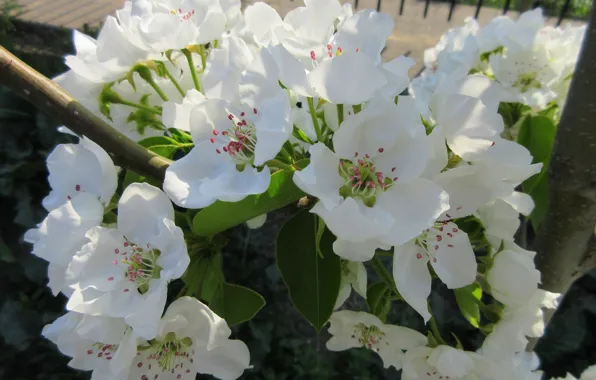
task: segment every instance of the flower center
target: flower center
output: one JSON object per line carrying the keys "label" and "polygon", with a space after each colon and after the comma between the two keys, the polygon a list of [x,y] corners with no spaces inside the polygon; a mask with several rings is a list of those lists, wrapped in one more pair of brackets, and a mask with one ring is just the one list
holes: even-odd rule
{"label": "flower center", "polygon": [[522,93],[524,93],[531,89],[539,89],[542,87],[541,82],[537,79],[538,75],[536,72],[530,72],[526,73],[523,73],[519,75],[517,80],[511,84],[515,87],[518,87]]}
{"label": "flower center", "polygon": [[[241,170],[246,165],[252,165],[254,158],[254,153],[257,141],[256,136],[256,130],[254,125],[248,123],[245,118],[245,112],[241,112],[240,117],[230,113],[228,117],[232,124],[230,128],[221,132],[224,145],[215,149],[218,154],[223,154],[227,153]],[[219,130],[213,130],[213,137],[210,139],[211,143],[216,143],[220,134]],[[252,113],[257,114],[257,109],[255,108]]]}
{"label": "flower center", "polygon": [[100,342],[92,343],[91,347],[85,352],[90,356],[94,355],[99,358],[102,358],[106,360],[112,360],[112,356],[118,349],[119,345],[105,344]]}
{"label": "flower center", "polygon": [[[340,189],[340,196],[347,197],[360,198],[366,206],[373,207],[376,201],[376,196],[379,192],[384,191],[390,187],[394,182],[398,180],[398,177],[391,178],[386,176],[381,172],[376,170],[375,164],[371,159],[369,154],[366,154],[360,158],[358,158],[359,153],[355,153],[355,157],[353,161],[341,159],[339,167],[339,173],[345,179],[345,183]],[[383,148],[379,148],[379,152],[383,153]],[[392,168],[393,174],[397,168]]]}
{"label": "flower center", "polygon": [[143,294],[148,291],[150,281],[153,279],[159,279],[161,270],[162,269],[157,263],[160,253],[159,249],[150,248],[149,243],[146,250],[134,244],[127,243],[124,247],[130,247],[130,250],[126,256],[122,261],[126,266],[126,276],[128,280],[136,285],[140,293]]}
{"label": "flower center", "polygon": [[[192,339],[188,337],[182,338],[178,338],[175,333],[170,331],[162,341],[155,339],[145,344],[137,347],[137,351],[144,353],[145,359],[149,361],[156,361],[158,366],[162,372],[169,372],[173,373],[177,370],[183,370],[185,361],[193,361],[191,357],[194,353],[192,349]],[[144,364],[142,360],[137,363],[137,367],[142,368]],[[147,364],[149,370],[152,364]]]}
{"label": "flower center", "polygon": [[423,232],[416,240],[416,244],[421,248],[424,253],[417,253],[416,256],[417,260],[423,259],[426,255],[433,263],[437,263],[438,254],[444,249],[453,249],[455,246],[453,239],[456,235],[462,233],[455,223],[448,220],[446,221],[438,222],[432,227]]}
{"label": "flower center", "polygon": [[180,18],[180,22],[188,21],[195,13],[195,12],[194,8],[188,11],[184,11],[180,8],[176,9],[178,10],[172,9],[170,10],[170,14],[174,15]]}
{"label": "flower center", "polygon": [[385,334],[376,326],[368,326],[361,323],[356,325],[352,335],[352,339],[357,339],[359,343],[368,348],[377,352],[380,350],[379,345],[384,342],[386,345],[390,345],[385,339]]}

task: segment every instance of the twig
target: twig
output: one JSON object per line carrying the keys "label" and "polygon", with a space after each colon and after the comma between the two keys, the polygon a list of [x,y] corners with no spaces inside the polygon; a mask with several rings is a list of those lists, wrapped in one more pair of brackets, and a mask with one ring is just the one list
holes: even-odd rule
{"label": "twig", "polygon": [[87,137],[95,142],[108,152],[118,166],[133,170],[137,173],[163,181],[166,168],[173,162],[158,155],[137,144],[126,136],[115,129],[85,107],[58,85],[23,62],[0,45],[0,84],[6,86],[33,104],[39,109],[62,123],[74,132]]}

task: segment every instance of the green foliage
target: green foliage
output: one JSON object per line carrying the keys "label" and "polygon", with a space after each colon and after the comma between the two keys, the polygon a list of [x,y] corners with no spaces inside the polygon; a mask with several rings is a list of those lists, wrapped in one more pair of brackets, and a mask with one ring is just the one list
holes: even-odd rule
{"label": "green foliage", "polygon": [[138,145],[139,144],[160,155],[167,158],[171,158],[174,154],[182,145],[172,138],[165,136],[152,136],[138,141]]}
{"label": "green foliage", "polygon": [[370,313],[376,315],[384,324],[387,319],[387,315],[390,310],[391,306],[391,299],[392,291],[385,282],[379,282],[370,285],[367,290],[366,300],[368,308]]}
{"label": "green foliage", "polygon": [[477,282],[462,288],[454,289],[454,291],[458,305],[463,315],[471,325],[477,328],[479,327],[480,319],[480,309],[478,303],[481,299],[482,295],[482,287]]}
{"label": "green foliage", "polygon": [[[262,214],[267,213],[280,208],[297,201],[305,195],[293,182],[293,171],[281,170],[271,175],[271,182],[266,192],[262,194],[249,196],[243,200],[238,202],[228,202],[218,201],[199,212],[195,217],[193,221],[194,229],[199,236],[210,236],[224,231],[228,229],[239,225]],[[304,168],[308,162],[302,162],[297,164]]]}
{"label": "green foliage", "polygon": [[[285,223],[281,229],[277,238],[276,251],[277,264],[288,289],[292,303],[318,332],[329,318],[338,295],[341,276],[340,258],[332,252],[333,235],[328,231],[324,233],[318,246],[316,237],[317,225],[317,217],[305,209]],[[322,253],[322,257],[317,253],[318,247]]]}
{"label": "green foliage", "polygon": [[225,319],[227,323],[231,326],[251,320],[265,304],[264,298],[256,292],[248,288],[238,285],[230,284],[224,282],[220,288],[215,293],[209,305],[212,310],[221,317]]}
{"label": "green foliage", "polygon": [[518,137],[518,142],[529,150],[533,157],[533,163],[541,162],[543,166],[540,173],[526,180],[522,185],[523,191],[533,197],[535,204],[535,208],[530,216],[534,230],[537,231],[546,214],[548,207],[548,170],[556,133],[556,127],[551,118],[540,115],[535,116],[527,115],[521,127]]}

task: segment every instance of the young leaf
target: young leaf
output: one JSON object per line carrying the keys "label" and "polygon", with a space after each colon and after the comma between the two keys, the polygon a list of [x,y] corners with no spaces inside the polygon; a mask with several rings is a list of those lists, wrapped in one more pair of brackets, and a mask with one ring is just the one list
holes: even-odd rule
{"label": "young leaf", "polygon": [[139,141],[138,142],[141,146],[145,147],[154,152],[162,156],[167,158],[171,158],[175,152],[179,149],[178,146],[179,145],[177,141],[171,138],[164,136],[152,136]]}
{"label": "young leaf", "polygon": [[224,278],[221,269],[221,259],[219,254],[211,256],[197,256],[193,258],[189,267],[182,278],[187,288],[186,295],[194,296],[210,304],[219,289],[220,290],[224,282]]}
{"label": "young leaf", "polygon": [[251,320],[265,304],[264,298],[258,293],[248,288],[239,285],[224,283],[216,291],[209,305],[209,306],[216,314],[225,319],[227,323],[231,326]]}
{"label": "young leaf", "polygon": [[476,282],[465,287],[454,289],[457,303],[464,317],[468,320],[470,324],[477,328],[479,327],[480,317],[480,311],[478,303],[482,296],[482,287]]}
{"label": "young leaf", "polygon": [[547,173],[556,133],[556,127],[552,120],[545,116],[527,116],[520,130],[518,137],[518,142],[527,148],[533,156],[533,163],[543,162],[543,166],[541,172],[525,181],[522,185],[523,190],[532,197],[535,203],[535,207],[531,215],[531,219],[533,227],[536,232],[545,215],[548,207],[548,177]]}
{"label": "young leaf", "polygon": [[339,257],[333,253],[332,248],[334,237],[328,230],[324,232],[320,242],[320,249],[323,255],[322,257],[317,254],[317,243],[316,239],[317,221],[317,216],[304,210],[285,223],[281,229],[277,238],[276,249],[277,262],[280,272],[289,292],[290,297],[295,307],[314,328],[319,331],[332,314],[334,305],[338,295],[341,277],[341,267]]}
{"label": "young leaf", "polygon": [[372,284],[368,287],[367,291],[367,295],[366,299],[368,308],[370,313],[376,316],[384,323],[386,322],[386,318],[388,313],[390,309],[391,303],[390,297],[392,292],[385,282],[381,282]]}
{"label": "young leaf", "polygon": [[[193,221],[195,232],[200,236],[210,236],[221,232],[241,224],[260,215],[270,212],[283,207],[293,202],[296,202],[305,195],[293,182],[293,171],[287,171],[281,170],[272,174],[270,185],[266,192],[262,194],[249,196],[238,202],[226,202],[218,201],[202,210],[196,215]],[[303,162],[301,167],[307,166]]]}

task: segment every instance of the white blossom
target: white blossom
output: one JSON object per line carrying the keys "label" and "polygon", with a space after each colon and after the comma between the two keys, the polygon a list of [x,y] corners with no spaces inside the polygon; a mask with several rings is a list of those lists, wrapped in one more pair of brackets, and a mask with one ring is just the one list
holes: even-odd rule
{"label": "white blossom", "polygon": [[426,337],[420,333],[406,327],[384,324],[375,316],[369,313],[344,310],[333,313],[330,319],[329,333],[333,336],[327,342],[327,348],[332,351],[342,351],[352,348],[365,347],[375,352],[382,358],[385,369],[392,366],[399,370],[408,363],[403,351],[426,345]]}
{"label": "white blossom", "polygon": [[123,318],[140,335],[149,339],[153,337],[166,300],[167,285],[169,281],[181,277],[190,261],[181,229],[174,224],[174,210],[166,195],[158,189],[148,184],[139,184],[135,183],[128,186],[123,193],[118,204],[118,219],[117,228],[94,227],[85,234],[87,242],[76,254],[68,266],[67,275],[67,282],[74,291],[67,304],[67,309],[87,314]]}

